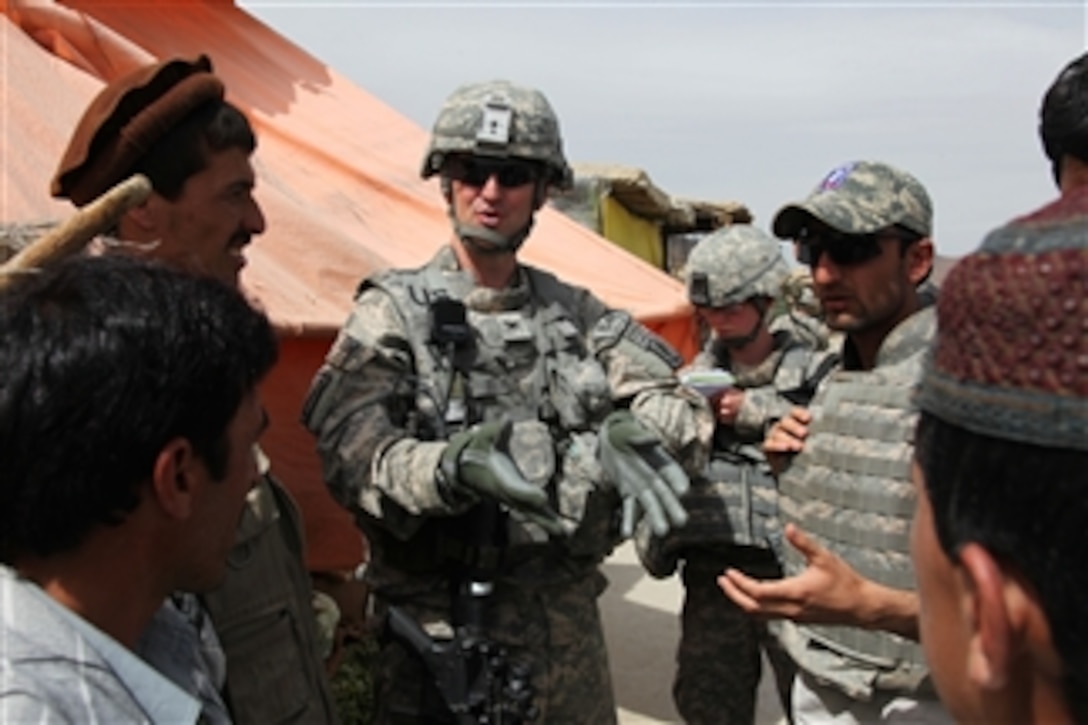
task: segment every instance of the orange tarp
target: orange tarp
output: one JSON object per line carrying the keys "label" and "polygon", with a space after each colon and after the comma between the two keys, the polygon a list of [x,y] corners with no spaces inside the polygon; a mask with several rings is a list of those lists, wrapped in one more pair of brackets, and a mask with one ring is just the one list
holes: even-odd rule
{"label": "orange tarp", "polygon": [[[367,274],[386,267],[421,264],[449,237],[447,214],[436,182],[422,182],[418,174],[427,132],[226,0],[102,1],[0,0],[0,97],[0,222],[24,222],[62,218],[71,208],[48,197],[48,183],[72,127],[102,83],[159,58],[207,53],[228,88],[228,98],[248,113],[259,134],[257,196],[267,215],[268,231],[250,248],[242,282],[247,292],[268,313],[283,336],[282,360],[264,387],[273,423],[264,443],[276,471],[300,501],[306,519],[311,569],[346,568],[359,561],[363,545],[349,517],[330,499],[321,482],[313,441],[297,422],[305,389],[348,310],[356,285]],[[680,283],[553,210],[544,209],[522,258],[590,289],[612,306],[627,309],[690,357],[694,344],[694,326]]]}

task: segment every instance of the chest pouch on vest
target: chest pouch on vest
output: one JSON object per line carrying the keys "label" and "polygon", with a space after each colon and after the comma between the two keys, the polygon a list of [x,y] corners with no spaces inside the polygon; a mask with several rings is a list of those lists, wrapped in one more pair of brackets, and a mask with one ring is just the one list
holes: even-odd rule
{"label": "chest pouch on vest", "polygon": [[556,319],[548,325],[550,348],[547,374],[549,397],[559,425],[567,431],[583,431],[602,420],[611,410],[611,399],[607,376],[600,362],[586,351],[579,329],[567,319]]}
{"label": "chest pouch on vest", "polygon": [[486,348],[485,354],[501,362],[503,367],[511,370],[534,364],[537,353],[533,331],[528,321],[519,311],[505,311],[490,314],[472,313],[473,325],[479,331],[481,345]]}
{"label": "chest pouch on vest", "polygon": [[603,369],[595,359],[589,359],[558,366],[553,372],[550,390],[550,395],[558,421],[563,428],[569,431],[584,431],[604,418],[611,410],[611,402],[607,380]]}

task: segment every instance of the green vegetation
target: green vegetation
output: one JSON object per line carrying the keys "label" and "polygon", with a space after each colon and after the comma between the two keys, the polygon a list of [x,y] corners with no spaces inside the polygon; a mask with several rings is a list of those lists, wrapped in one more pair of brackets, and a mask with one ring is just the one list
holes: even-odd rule
{"label": "green vegetation", "polygon": [[367,636],[360,639],[354,639],[346,643],[342,661],[332,680],[332,692],[342,725],[369,725],[376,721],[373,694],[373,673],[376,666],[379,649],[375,638]]}

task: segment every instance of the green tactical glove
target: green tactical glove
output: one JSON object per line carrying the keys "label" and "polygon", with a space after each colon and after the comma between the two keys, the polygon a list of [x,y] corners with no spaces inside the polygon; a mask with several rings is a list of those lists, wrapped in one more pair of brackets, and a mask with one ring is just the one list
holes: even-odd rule
{"label": "green tactical glove", "polygon": [[472,494],[493,499],[521,512],[530,520],[553,535],[562,535],[566,532],[559,517],[549,505],[547,492],[524,478],[508,452],[512,425],[510,421],[495,421],[474,426],[451,437],[442,455],[439,466],[439,485],[455,496],[460,488]]}
{"label": "green tactical glove", "polygon": [[687,514],[679,499],[688,489],[690,484],[687,474],[664,448],[658,436],[637,421],[628,410],[618,410],[610,414],[604,421],[599,432],[601,465],[617,487],[623,501],[622,536],[630,537],[641,512],[646,516],[655,535],[664,536],[670,529],[682,526],[687,520]]}

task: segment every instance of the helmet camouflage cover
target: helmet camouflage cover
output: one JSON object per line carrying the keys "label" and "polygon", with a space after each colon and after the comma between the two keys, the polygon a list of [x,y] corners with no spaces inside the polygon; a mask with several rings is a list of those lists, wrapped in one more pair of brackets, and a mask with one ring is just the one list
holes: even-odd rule
{"label": "helmet camouflage cover", "polygon": [[723,307],[743,302],[756,297],[776,298],[780,294],[783,283],[789,273],[788,266],[780,251],[778,241],[758,228],[747,224],[729,226],[715,231],[698,242],[689,255],[685,277],[688,299],[694,305],[708,307]]}
{"label": "helmet camouflage cover", "polygon": [[436,119],[421,171],[423,179],[440,173],[447,157],[453,154],[468,154],[501,158],[519,158],[541,162],[549,171],[549,183],[561,189],[571,188],[573,175],[563,153],[557,116],[546,98],[540,91],[517,85],[508,81],[497,80],[461,86],[447,98]]}

